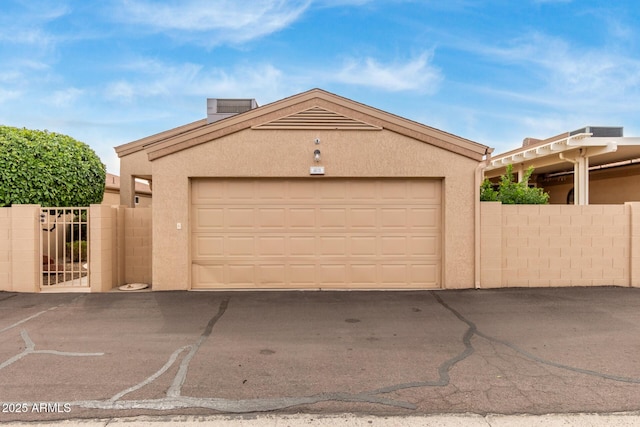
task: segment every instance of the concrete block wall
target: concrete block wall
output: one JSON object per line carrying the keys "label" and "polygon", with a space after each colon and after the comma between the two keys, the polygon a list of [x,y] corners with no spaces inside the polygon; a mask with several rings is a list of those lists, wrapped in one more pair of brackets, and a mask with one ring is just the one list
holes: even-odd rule
{"label": "concrete block wall", "polygon": [[[640,204],[575,206],[577,205],[502,205],[498,203],[481,203],[481,288],[511,287],[584,286],[637,286],[640,281]],[[632,277],[632,271],[637,271],[639,278]],[[637,240],[633,240],[634,233],[639,233]],[[638,259],[631,258],[634,253],[638,254]]]}
{"label": "concrete block wall", "polygon": [[152,276],[152,266],[151,262],[152,256],[152,230],[151,225],[152,221],[151,208],[122,208],[124,211],[124,258],[125,262],[124,277],[126,283],[142,283],[151,284]]}
{"label": "concrete block wall", "polygon": [[117,281],[118,277],[118,265],[113,261],[118,259],[116,255],[117,247],[116,241],[117,233],[117,208],[111,206],[92,204],[89,210],[89,274],[90,278],[89,282],[92,292],[107,292],[118,285]]}
{"label": "concrete block wall", "polygon": [[[91,205],[89,212],[89,281],[91,292],[107,292],[120,285],[127,283],[151,283],[151,208],[126,208],[122,206]],[[39,292],[41,276],[40,232],[41,228],[39,221],[40,205],[15,205],[9,208],[0,208],[0,291],[27,292]]]}
{"label": "concrete block wall", "polygon": [[40,207],[36,205],[15,205],[10,208],[0,208],[0,290],[18,292],[38,292],[40,288],[40,265],[42,261],[40,257],[40,228],[39,219]]}
{"label": "concrete block wall", "polygon": [[12,283],[11,276],[12,266],[11,264],[12,260],[11,253],[11,208],[0,208],[0,291],[2,290],[9,291]]}

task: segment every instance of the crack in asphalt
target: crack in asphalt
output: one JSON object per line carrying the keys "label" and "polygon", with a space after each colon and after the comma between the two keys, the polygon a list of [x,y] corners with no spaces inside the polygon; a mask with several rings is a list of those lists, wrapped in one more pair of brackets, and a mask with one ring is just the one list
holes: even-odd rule
{"label": "crack in asphalt", "polygon": [[35,350],[35,344],[24,328],[21,332],[21,336],[25,344],[25,349],[18,354],[0,364],[0,370],[7,367],[30,354],[50,354],[59,356],[76,357],[88,357],[103,356],[105,353],[90,353],[68,352],[63,352],[55,350]]}
{"label": "crack in asphalt", "polygon": [[430,292],[438,302],[438,303],[448,310],[460,320],[469,326],[468,332],[472,331],[470,339],[474,334],[493,343],[500,344],[509,348],[528,359],[538,363],[568,371],[596,377],[603,379],[620,382],[635,384],[640,384],[640,378],[636,378],[613,375],[559,363],[537,356],[527,351],[508,341],[493,337],[478,330],[477,326],[456,310],[450,306],[435,292]]}
{"label": "crack in asphalt", "polygon": [[[284,409],[305,404],[313,404],[331,401],[346,402],[358,402],[376,404],[415,410],[416,406],[411,403],[375,396],[379,393],[322,393],[309,396],[247,399],[199,398],[181,395],[181,389],[186,379],[190,363],[201,346],[212,333],[214,327],[227,310],[230,300],[227,298],[221,302],[218,311],[209,321],[196,343],[182,347],[172,353],[167,362],[153,374],[138,384],[120,392],[107,400],[72,401],[71,405],[92,409],[119,410],[142,409],[165,410],[191,408],[205,408],[230,413],[239,413],[262,412]],[[171,368],[182,352],[190,348],[189,353],[182,359],[179,369],[173,381],[164,398],[140,400],[119,400],[124,396],[145,386],[150,384]]]}
{"label": "crack in asphalt", "polygon": [[171,386],[167,392],[167,396],[172,397],[180,396],[182,387],[187,375],[190,362],[197,352],[203,343],[211,334],[214,326],[220,318],[224,315],[229,303],[229,298],[222,301],[216,314],[209,321],[205,329],[196,343],[192,345],[190,350],[181,363],[178,371]]}
{"label": "crack in asphalt", "polygon": [[[211,336],[214,327],[225,313],[231,300],[227,298],[220,303],[217,313],[209,320],[204,330],[195,343],[181,347],[174,351],[162,367],[141,382],[116,394],[108,400],[90,400],[69,402],[74,406],[90,409],[119,410],[141,409],[164,410],[195,408],[209,409],[229,413],[245,413],[274,411],[304,405],[326,402],[356,402],[382,405],[411,410],[417,409],[416,405],[407,401],[383,397],[381,395],[412,388],[433,387],[441,388],[451,385],[450,370],[472,355],[475,350],[471,342],[474,335],[485,339],[494,344],[506,346],[527,359],[537,363],[608,380],[636,384],[640,383],[640,379],[612,375],[561,364],[539,357],[520,348],[513,343],[490,336],[478,330],[477,325],[445,302],[441,296],[434,292],[430,292],[436,302],[468,327],[462,337],[463,350],[437,366],[438,378],[434,380],[406,382],[359,393],[345,393],[341,392],[321,393],[308,396],[245,399],[206,398],[181,396],[182,388],[186,380],[190,363],[204,342]],[[187,349],[188,353],[180,360],[180,365],[171,385],[167,390],[165,397],[156,399],[120,400],[125,396],[152,383],[170,369]],[[65,355],[100,355],[96,354],[65,354],[48,350],[34,351],[35,346],[23,329],[23,336],[27,349],[13,358],[0,365],[0,369],[31,353],[49,353]],[[11,326],[13,327],[45,312],[44,311]]]}
{"label": "crack in asphalt", "polygon": [[[27,317],[4,328],[0,329],[0,333],[2,333],[18,326],[28,321],[38,317],[44,314],[57,309],[57,308],[65,306],[70,305],[82,297],[83,296],[78,296],[67,302],[62,303],[39,312]],[[0,302],[16,296],[18,294],[13,294],[4,299],[0,300]]]}

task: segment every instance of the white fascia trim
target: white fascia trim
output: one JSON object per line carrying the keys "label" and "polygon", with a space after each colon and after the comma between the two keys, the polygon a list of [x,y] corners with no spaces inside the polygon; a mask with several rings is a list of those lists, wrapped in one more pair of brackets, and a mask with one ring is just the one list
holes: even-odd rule
{"label": "white fascia trim", "polygon": [[[490,163],[485,170],[487,171],[499,168],[506,165],[519,163],[523,161],[543,157],[560,152],[575,148],[574,146],[569,146],[568,139],[574,137],[566,137],[538,146],[529,148],[525,147],[521,150],[514,153],[502,156],[493,157]],[[577,137],[584,134],[574,136]]]}

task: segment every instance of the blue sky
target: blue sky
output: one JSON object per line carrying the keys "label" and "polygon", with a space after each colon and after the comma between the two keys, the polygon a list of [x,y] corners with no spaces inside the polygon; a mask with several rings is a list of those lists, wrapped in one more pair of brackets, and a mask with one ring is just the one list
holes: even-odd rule
{"label": "blue sky", "polygon": [[525,136],[543,138],[585,126],[625,126],[625,136],[640,136],[640,9],[636,0],[431,0],[413,1],[391,0],[165,0],[0,0],[0,124],[61,132],[88,143],[115,174],[120,165],[112,147],[206,117],[206,97],[254,98],[262,105],[316,87],[496,148],[497,153],[518,147]]}

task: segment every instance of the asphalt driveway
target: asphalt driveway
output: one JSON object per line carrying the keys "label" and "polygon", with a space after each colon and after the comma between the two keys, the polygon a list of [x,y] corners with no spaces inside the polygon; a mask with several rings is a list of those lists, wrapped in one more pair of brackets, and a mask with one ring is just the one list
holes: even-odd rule
{"label": "asphalt driveway", "polygon": [[441,413],[516,414],[640,411],[640,288],[566,288],[404,292],[160,292],[89,294],[0,294],[0,421],[18,421],[181,414],[251,414],[259,412],[406,415]]}

